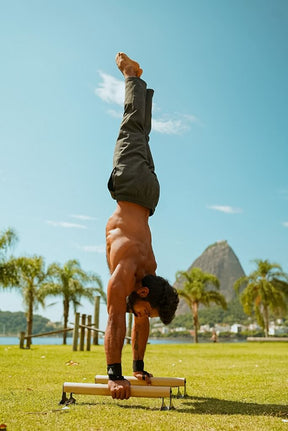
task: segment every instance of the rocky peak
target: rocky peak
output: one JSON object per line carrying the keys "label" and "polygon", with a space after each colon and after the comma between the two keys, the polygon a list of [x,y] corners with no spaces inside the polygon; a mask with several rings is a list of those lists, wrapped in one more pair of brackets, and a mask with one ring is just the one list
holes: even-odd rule
{"label": "rocky peak", "polygon": [[[228,302],[235,298],[236,294],[233,286],[235,281],[239,278],[245,275],[244,271],[236,255],[233,250],[229,245],[227,241],[219,241],[207,247],[203,253],[197,258],[187,270],[188,271],[196,267],[201,269],[205,272],[213,274],[219,279],[220,285],[220,291],[225,297],[227,302]],[[181,299],[178,309],[177,314],[188,313],[188,306]],[[181,281],[174,286],[177,288],[181,288]]]}

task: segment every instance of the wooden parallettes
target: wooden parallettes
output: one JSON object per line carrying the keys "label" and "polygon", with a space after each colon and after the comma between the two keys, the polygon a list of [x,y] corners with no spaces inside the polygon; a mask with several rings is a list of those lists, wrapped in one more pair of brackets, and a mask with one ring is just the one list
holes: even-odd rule
{"label": "wooden parallettes", "polygon": [[[102,396],[109,396],[110,392],[107,384],[74,383],[70,382],[65,382],[63,385],[63,392],[69,392],[75,394],[97,395]],[[145,386],[131,386],[131,397],[157,398],[170,397],[171,393],[171,387],[153,386],[147,385]]]}
{"label": "wooden parallettes", "polygon": [[[149,385],[143,380],[139,380],[135,377],[131,376],[124,377],[131,383],[131,397],[154,398],[162,398],[162,405],[160,410],[169,410],[173,409],[172,402],[172,388],[178,387],[178,393],[177,398],[186,396],[186,378],[164,377],[152,377]],[[84,383],[64,382],[63,387],[62,398],[60,404],[66,405],[73,404],[77,401],[73,397],[74,394],[109,396],[111,395],[108,385],[108,377],[105,375],[95,375],[95,383]],[[169,407],[165,407],[164,398],[169,397]],[[184,386],[184,396],[181,396],[179,388]],[[67,392],[70,393],[70,398],[65,397]]]}
{"label": "wooden parallettes", "polygon": [[[156,386],[169,387],[185,387],[186,383],[186,379],[185,378],[165,377],[151,377],[151,386],[156,387]],[[147,386],[147,383],[143,380],[139,380],[135,377],[133,376],[124,376],[126,380],[130,382],[132,387],[135,386]],[[106,384],[107,384],[108,380],[108,376],[106,375],[96,375],[95,378],[95,383]]]}

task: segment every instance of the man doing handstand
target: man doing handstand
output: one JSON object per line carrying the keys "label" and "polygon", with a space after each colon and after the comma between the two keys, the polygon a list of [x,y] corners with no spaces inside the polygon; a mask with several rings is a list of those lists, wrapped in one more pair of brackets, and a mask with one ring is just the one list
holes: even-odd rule
{"label": "man doing handstand", "polygon": [[159,186],[148,142],[151,128],[151,115],[153,90],[146,88],[146,83],[140,78],[142,74],[139,64],[123,53],[117,53],[116,64],[125,77],[125,100],[124,111],[113,159],[113,169],[108,184],[111,195],[117,202],[116,210],[106,224],[106,244],[107,260],[111,275],[108,285],[107,294],[108,321],[105,336],[105,347],[109,389],[113,398],[126,399],[130,397],[130,384],[122,375],[121,356],[126,330],[125,312],[134,312],[134,322],[132,333],[133,373],[136,378],[145,380],[149,385],[152,374],[144,371],[144,356],[149,333],[149,317],[159,317],[165,325],[172,321],[179,301],[177,292],[167,281],[155,274],[157,266],[152,248],[151,234],[148,222],[149,217],[154,213],[159,197]]}

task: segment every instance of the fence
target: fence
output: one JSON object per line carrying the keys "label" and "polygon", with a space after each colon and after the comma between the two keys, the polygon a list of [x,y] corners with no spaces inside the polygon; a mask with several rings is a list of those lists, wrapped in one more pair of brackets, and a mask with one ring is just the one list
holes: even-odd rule
{"label": "fence", "polygon": [[75,313],[75,319],[74,324],[73,335],[72,350],[77,352],[78,348],[78,338],[79,340],[79,350],[84,352],[85,339],[86,337],[86,350],[90,352],[91,346],[91,338],[92,332],[97,333],[97,345],[98,343],[98,334],[100,333],[104,334],[106,332],[94,327],[97,325],[92,322],[92,316],[90,315],[87,316],[87,325],[86,322],[86,314]]}
{"label": "fence", "polygon": [[[95,332],[98,334],[100,333],[105,334],[105,331],[95,328],[95,324],[91,323],[92,319],[91,315],[85,316],[85,314],[80,315],[80,313],[75,313],[75,317],[73,335],[72,350],[77,352],[78,346],[78,337],[79,339],[79,350],[82,351],[84,350],[85,338],[86,338],[86,351],[90,351],[91,343],[91,332]],[[129,342],[131,341],[131,337],[127,336],[124,338]],[[87,325],[86,322],[86,318],[87,317]],[[85,336],[86,331],[86,337]]]}
{"label": "fence", "polygon": [[19,347],[23,349],[24,349],[25,339],[26,341],[26,348],[30,348],[30,346],[32,338],[35,338],[45,336],[53,335],[71,331],[74,329],[72,328],[67,328],[65,329],[57,330],[39,334],[25,335],[25,332],[20,332],[20,335],[19,340],[20,338]]}
{"label": "fence", "polygon": [[[97,334],[97,338],[93,336],[93,345],[99,345],[98,336],[99,333],[104,334],[106,332],[95,327],[97,323],[92,323],[92,316],[90,315],[86,316],[86,314],[75,313],[75,318],[74,323],[69,323],[75,326],[73,328],[69,328],[58,330],[48,332],[39,334],[25,335],[25,331],[20,333],[20,337],[19,348],[24,349],[25,339],[27,343],[26,348],[30,348],[32,338],[41,337],[64,333],[65,332],[73,331],[72,351],[77,351],[79,345],[79,351],[84,351],[85,343],[86,338],[86,351],[91,351],[91,343],[92,333]],[[127,343],[130,343],[132,337],[126,336]]]}
{"label": "fence", "polygon": [[[25,349],[23,348],[29,349],[32,342],[32,338],[41,337],[64,333],[66,332],[73,331],[73,346],[75,342],[77,351],[77,344],[76,337],[75,328],[71,328],[61,329],[43,333],[39,334],[25,335],[25,332],[20,332],[20,348]],[[88,316],[88,326],[99,326],[100,304],[100,296],[97,295],[95,298],[94,311],[94,322],[96,323],[91,324],[91,316]],[[101,331],[95,328],[90,328],[90,331],[87,335],[87,350],[90,350],[91,342],[91,331],[93,331],[93,345],[98,345],[99,343],[98,334],[105,331]],[[82,340],[83,334],[83,329],[79,325],[79,320],[78,325],[77,334],[80,327],[80,350],[84,350],[84,337]],[[25,341],[26,339],[26,347],[24,347]],[[88,339],[88,335],[90,332],[89,340]],[[85,325],[85,321],[81,322]],[[76,321],[76,314],[75,316],[75,323]]]}

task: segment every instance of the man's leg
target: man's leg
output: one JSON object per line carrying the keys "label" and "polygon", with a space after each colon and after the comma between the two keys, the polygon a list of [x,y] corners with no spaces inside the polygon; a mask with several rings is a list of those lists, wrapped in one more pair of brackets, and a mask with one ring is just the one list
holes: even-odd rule
{"label": "man's leg", "polygon": [[154,92],[155,91],[151,89],[147,89],[146,94],[145,118],[145,127],[144,125],[147,143],[147,153],[149,165],[151,171],[155,172],[155,168],[152,155],[150,150],[149,141],[149,135],[151,130],[152,110],[152,100]]}
{"label": "man's leg", "polygon": [[135,77],[129,77],[125,79],[125,92],[124,111],[119,133],[115,148],[113,162],[113,167],[117,166],[119,163],[124,162],[127,156],[137,156],[139,150],[143,158],[143,150],[146,146],[147,139],[146,135],[145,124],[146,100],[146,84],[142,79]]}
{"label": "man's leg", "polygon": [[128,164],[128,161],[136,163],[136,160],[128,160],[132,157],[133,159],[137,158],[138,151],[143,158],[143,150],[146,139],[145,132],[146,93],[146,83],[142,80],[140,78],[142,71],[138,63],[132,60],[125,53],[118,53],[116,57],[116,63],[118,67],[123,74],[125,79],[125,90],[124,111],[119,133],[114,152],[113,163],[113,168]]}
{"label": "man's leg", "polygon": [[154,169],[154,165],[148,142],[151,125],[151,114],[153,90],[146,90],[146,83],[138,77],[142,72],[138,64],[134,62],[124,55],[124,60],[121,53],[115,58],[122,67],[119,67],[125,77],[125,101],[123,118],[121,123],[119,135],[115,147],[113,161],[113,171],[109,180],[108,187],[111,193],[112,197],[118,201],[125,201],[132,202],[150,209],[150,214],[153,214],[159,198],[159,184]]}

